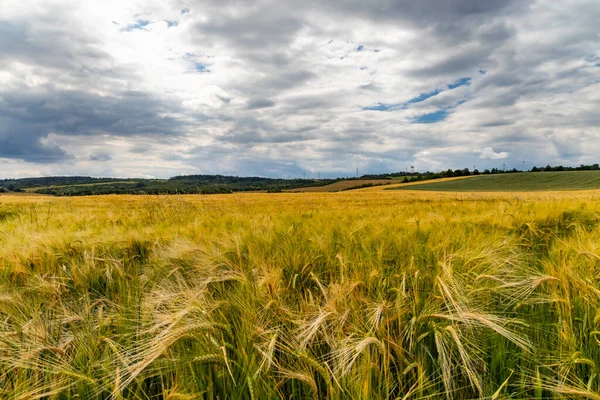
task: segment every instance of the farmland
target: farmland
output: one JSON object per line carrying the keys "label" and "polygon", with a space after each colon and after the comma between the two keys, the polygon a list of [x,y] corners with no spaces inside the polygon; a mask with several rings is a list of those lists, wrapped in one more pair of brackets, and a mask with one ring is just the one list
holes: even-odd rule
{"label": "farmland", "polygon": [[[600,191],[517,193],[433,193],[425,191],[389,191],[382,188],[358,192],[253,194],[197,196],[104,196],[65,198],[0,195],[0,398],[31,399],[231,399],[512,398],[600,398]],[[457,185],[479,178],[446,182]]]}
{"label": "farmland", "polygon": [[349,179],[345,180],[341,180],[337,182],[326,185],[319,186],[305,187],[288,190],[290,192],[336,192],[360,188],[387,185],[394,183],[394,180],[388,179]]}
{"label": "farmland", "polygon": [[121,194],[153,194],[211,194],[239,192],[278,192],[284,190],[309,186],[316,187],[336,182],[338,179],[278,179],[259,177],[246,177],[215,175],[189,175],[185,176],[177,176],[167,179],[149,179],[131,178],[127,179],[109,178],[97,178],[81,176],[69,177],[61,176],[34,178],[10,179],[0,179],[0,193],[7,191],[15,193],[26,192],[59,196],[75,196]]}
{"label": "farmland", "polygon": [[396,189],[443,191],[470,192],[515,192],[538,191],[575,190],[581,190],[600,189],[600,171],[566,171],[564,172],[541,172],[509,173],[493,175],[484,175],[474,176],[464,179],[441,182],[437,181],[425,183],[412,187],[399,187]]}

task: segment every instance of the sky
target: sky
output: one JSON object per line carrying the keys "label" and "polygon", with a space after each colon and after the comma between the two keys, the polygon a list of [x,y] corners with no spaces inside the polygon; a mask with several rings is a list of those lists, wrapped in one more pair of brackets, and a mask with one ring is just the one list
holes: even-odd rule
{"label": "sky", "polygon": [[574,165],[600,163],[600,0],[313,0],[293,1],[193,0],[0,0],[0,178],[60,175],[163,178],[187,174],[217,174],[277,177],[333,177],[360,174],[402,171],[413,166],[418,171],[469,168],[530,168],[534,165]]}

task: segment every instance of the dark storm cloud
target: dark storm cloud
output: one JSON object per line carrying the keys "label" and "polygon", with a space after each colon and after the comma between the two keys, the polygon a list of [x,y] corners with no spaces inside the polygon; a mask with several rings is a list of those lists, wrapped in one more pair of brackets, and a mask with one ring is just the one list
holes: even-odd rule
{"label": "dark storm cloud", "polygon": [[506,1],[486,0],[456,0],[452,1],[442,0],[423,0],[419,1],[405,0],[374,0],[367,2],[356,0],[336,0],[327,3],[330,7],[365,15],[378,20],[385,19],[403,20],[416,25],[429,25],[433,23],[448,22],[474,17],[482,17],[499,15],[505,12],[514,12],[517,7],[521,8],[532,2],[517,0]]}
{"label": "dark storm cloud", "polygon": [[41,142],[35,130],[35,126],[30,127],[29,131],[21,129],[23,128],[14,129],[9,123],[0,117],[0,158],[14,158],[36,163],[51,163],[60,161],[71,158],[72,156],[55,144],[45,144]]}
{"label": "dark storm cloud", "polygon": [[255,98],[257,99],[253,99],[249,100],[247,105],[248,109],[256,109],[269,108],[274,106],[275,104],[272,100],[261,98]]}
{"label": "dark storm cloud", "polygon": [[159,115],[165,113],[178,111],[174,106],[166,104],[146,93],[136,92],[125,92],[115,96],[100,96],[80,91],[64,91],[49,87],[44,90],[34,91],[21,90],[3,94],[0,103],[0,146],[2,157],[23,159],[28,161],[39,162],[50,160],[59,160],[67,156],[66,152],[55,145],[44,145],[43,141],[49,134],[68,135],[94,135],[129,136],[136,135],[165,136],[181,134],[182,123],[177,119]]}
{"label": "dark storm cloud", "polygon": [[105,151],[98,151],[90,155],[90,160],[93,161],[107,161],[112,160],[112,158],[111,154]]}

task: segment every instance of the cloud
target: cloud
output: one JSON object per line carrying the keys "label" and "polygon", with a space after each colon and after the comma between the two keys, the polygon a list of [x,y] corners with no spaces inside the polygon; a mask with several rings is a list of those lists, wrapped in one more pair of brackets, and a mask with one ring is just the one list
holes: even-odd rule
{"label": "cloud", "polygon": [[600,4],[593,0],[455,0],[376,0],[364,2],[354,0],[306,1],[301,8],[293,1],[179,0],[111,1],[25,0],[0,3],[0,154],[0,176],[12,174],[104,174],[164,177],[181,173],[229,173],[241,175],[298,176],[312,171],[323,176],[351,175],[357,166],[363,173],[397,171],[414,164],[417,170],[497,166],[498,159],[512,168],[530,165],[594,163],[600,147],[600,89],[597,20]]}
{"label": "cloud", "polygon": [[495,152],[492,147],[485,147],[481,152],[479,156],[479,158],[484,159],[494,160],[503,159],[507,158],[510,155],[506,152]]}
{"label": "cloud", "polygon": [[138,19],[135,23],[127,25],[127,26],[121,29],[122,31],[129,32],[133,30],[146,30],[145,27],[149,25],[152,21],[142,19]]}
{"label": "cloud", "polygon": [[112,157],[108,152],[104,151],[99,151],[92,153],[90,156],[90,160],[93,161],[102,161],[100,162],[108,161],[112,160]]}
{"label": "cloud", "polygon": [[52,134],[74,136],[169,136],[182,134],[182,121],[169,115],[177,112],[177,107],[171,104],[161,102],[150,94],[141,92],[132,92],[114,93],[110,96],[101,96],[81,91],[70,91],[58,90],[50,85],[35,89],[19,88],[13,91],[5,92],[2,96],[0,111],[0,154],[5,157],[12,157],[35,162],[64,159],[68,154],[56,145],[42,143]]}
{"label": "cloud", "polygon": [[260,99],[250,99],[248,102],[248,108],[251,109],[257,109],[273,107],[275,104],[274,102],[268,99],[264,99],[258,98]]}
{"label": "cloud", "polygon": [[[51,163],[71,159],[72,155],[68,154],[64,149],[53,143],[45,143],[40,140],[34,141],[30,141],[27,135],[8,135],[4,132],[0,137],[0,158],[17,159],[26,160],[32,163]],[[11,131],[9,126],[5,125],[0,125],[3,132]]]}

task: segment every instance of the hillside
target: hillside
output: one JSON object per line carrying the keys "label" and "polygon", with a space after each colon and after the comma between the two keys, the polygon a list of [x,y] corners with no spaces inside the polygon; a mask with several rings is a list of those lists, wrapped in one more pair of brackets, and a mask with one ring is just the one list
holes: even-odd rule
{"label": "hillside", "polygon": [[212,194],[242,192],[336,192],[348,190],[420,190],[470,192],[503,192],[544,191],[600,189],[600,170],[545,171],[541,172],[512,172],[493,171],[479,175],[473,175],[467,170],[448,170],[435,173],[427,172],[401,178],[383,175],[380,177],[364,176],[359,179],[283,179],[259,177],[246,177],[215,175],[200,175],[178,176],[167,179],[115,178],[97,178],[81,176],[69,177],[52,177],[13,179],[0,179],[0,192],[22,192],[60,196],[70,196],[116,194]]}
{"label": "hillside", "polygon": [[397,183],[397,180],[387,179],[349,179],[347,180],[343,180],[333,183],[327,185],[306,187],[299,188],[288,190],[291,192],[336,192],[360,188],[371,187],[375,186],[388,185],[393,183]]}
{"label": "hillside", "polygon": [[417,190],[471,192],[513,192],[538,191],[583,190],[600,189],[600,171],[567,171],[563,172],[531,172],[474,176],[464,179],[449,181],[424,183],[419,185],[390,188],[390,190]]}
{"label": "hillside", "polygon": [[316,187],[333,183],[338,180],[332,179],[277,179],[261,177],[245,177],[214,175],[190,175],[188,176],[178,176],[167,179],[150,179],[130,178],[126,179],[81,177],[50,177],[0,180],[0,191],[7,190],[13,192],[30,192],[60,196],[98,195],[107,194],[209,194],[254,191],[263,191],[274,192],[303,187]]}

